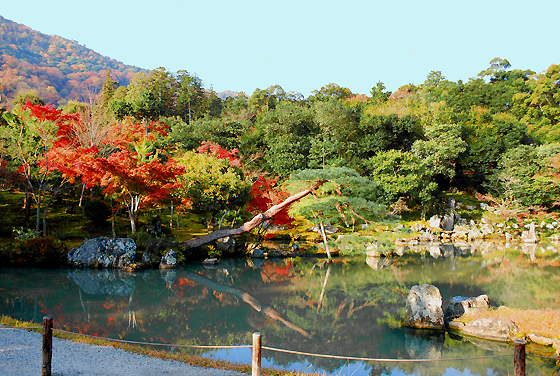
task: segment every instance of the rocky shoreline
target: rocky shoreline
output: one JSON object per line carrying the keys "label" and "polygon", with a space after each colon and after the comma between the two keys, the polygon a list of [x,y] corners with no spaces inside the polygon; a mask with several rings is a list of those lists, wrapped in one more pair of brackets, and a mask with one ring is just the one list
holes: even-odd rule
{"label": "rocky shoreline", "polygon": [[[407,297],[405,315],[405,325],[414,328],[425,329],[458,331],[469,336],[495,341],[510,342],[520,339],[551,347],[551,352],[556,357],[560,357],[560,338],[547,337],[536,333],[522,333],[517,324],[510,320],[504,318],[484,317],[484,313],[494,309],[501,310],[508,309],[504,307],[494,308],[490,306],[488,295],[482,295],[475,297],[463,297],[459,296],[453,297],[445,311],[442,307],[442,297],[439,289],[435,286],[427,284],[412,287]],[[476,311],[482,317],[470,320],[469,315]]]}

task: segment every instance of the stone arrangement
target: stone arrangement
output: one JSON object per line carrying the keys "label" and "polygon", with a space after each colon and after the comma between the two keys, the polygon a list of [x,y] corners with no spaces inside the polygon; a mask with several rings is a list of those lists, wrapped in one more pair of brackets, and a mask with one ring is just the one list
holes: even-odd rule
{"label": "stone arrangement", "polygon": [[[490,317],[482,317],[466,322],[455,320],[475,310],[490,310],[488,295],[482,295],[475,297],[468,297],[456,296],[452,298],[444,313],[442,306],[442,298],[439,290],[435,285],[423,284],[411,288],[406,300],[405,325],[413,328],[426,329],[449,329],[458,330],[466,335],[490,340],[506,342],[515,340],[521,336],[515,323],[506,319]],[[553,347],[558,355],[560,354],[560,340],[546,337],[536,334],[528,334],[526,339],[533,342]]]}

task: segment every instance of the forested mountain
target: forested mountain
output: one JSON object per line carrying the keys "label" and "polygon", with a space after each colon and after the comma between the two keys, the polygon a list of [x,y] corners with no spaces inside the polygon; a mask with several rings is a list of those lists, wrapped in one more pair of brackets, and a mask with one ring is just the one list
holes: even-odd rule
{"label": "forested mountain", "polygon": [[74,41],[54,35],[46,35],[36,31],[24,25],[11,21],[0,16],[0,86],[1,102],[4,106],[19,94],[33,90],[48,104],[57,106],[65,103],[70,100],[84,100],[90,91],[99,92],[108,69],[121,85],[128,85],[136,73],[144,70],[137,67],[130,66],[101,55]]}

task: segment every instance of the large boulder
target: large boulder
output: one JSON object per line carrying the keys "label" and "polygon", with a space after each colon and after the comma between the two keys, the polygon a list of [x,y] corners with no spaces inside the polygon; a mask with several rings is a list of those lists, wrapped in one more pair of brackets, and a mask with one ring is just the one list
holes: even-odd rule
{"label": "large boulder", "polygon": [[448,321],[468,313],[473,310],[478,309],[489,309],[489,300],[488,296],[484,294],[477,297],[467,297],[457,296],[453,297],[447,308],[445,312],[445,317]]}
{"label": "large boulder", "polygon": [[177,258],[175,252],[171,249],[165,253],[160,262],[159,268],[162,269],[166,269],[177,268],[177,263],[178,265]]}
{"label": "large boulder", "polygon": [[80,247],[72,249],[68,254],[68,260],[70,265],[78,267],[109,268],[127,268],[129,264],[133,263],[136,255],[136,245],[133,239],[127,238],[112,238],[102,237],[100,238],[87,239]]}
{"label": "large boulder", "polygon": [[421,328],[444,329],[444,317],[442,307],[442,299],[441,294],[438,288],[432,285],[427,284],[423,284],[419,286],[417,285],[412,287],[406,300],[405,321],[405,325],[417,328]]}
{"label": "large boulder", "polygon": [[514,335],[518,330],[517,326],[511,321],[506,319],[502,319],[485,317],[486,318],[480,318],[466,323],[462,330],[463,333],[469,335],[481,338],[503,341],[510,341]]}

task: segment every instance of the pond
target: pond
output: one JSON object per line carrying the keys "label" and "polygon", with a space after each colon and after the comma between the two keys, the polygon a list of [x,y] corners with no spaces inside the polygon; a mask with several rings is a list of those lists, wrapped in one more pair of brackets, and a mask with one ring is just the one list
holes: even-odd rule
{"label": "pond", "polygon": [[[116,270],[44,269],[0,269],[0,314],[27,321],[41,322],[44,315],[53,315],[56,328],[107,337],[149,342],[200,345],[250,345],[254,331],[262,334],[264,346],[310,353],[366,358],[415,359],[432,359],[476,357],[514,352],[510,344],[480,340],[453,332],[418,330],[403,327],[406,294],[413,285],[428,283],[436,285],[442,293],[445,308],[453,295],[474,296],[486,293],[492,305],[528,309],[560,308],[560,258],[557,247],[540,245],[509,247],[492,243],[465,244],[429,245],[406,251],[403,256],[392,258],[340,258],[330,265],[318,258],[272,259],[223,259],[217,266],[207,267],[192,263],[175,270],[149,270],[130,273]],[[513,373],[513,358],[509,357],[423,363],[393,363],[335,359],[263,350],[263,365],[333,375],[411,375],[434,374],[459,375],[505,375]],[[229,360],[250,363],[250,348],[220,350],[191,350],[196,353]],[[560,370],[554,362],[530,357],[527,364],[529,373],[551,374]]]}

